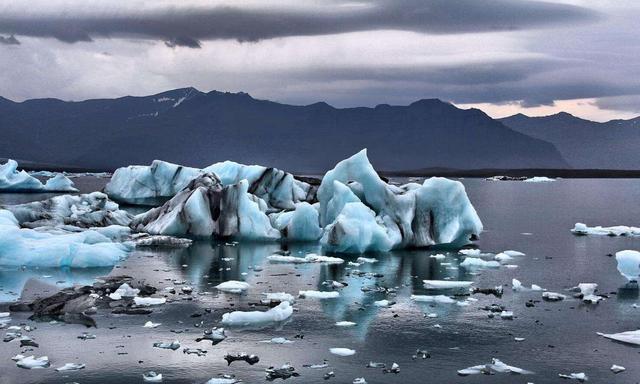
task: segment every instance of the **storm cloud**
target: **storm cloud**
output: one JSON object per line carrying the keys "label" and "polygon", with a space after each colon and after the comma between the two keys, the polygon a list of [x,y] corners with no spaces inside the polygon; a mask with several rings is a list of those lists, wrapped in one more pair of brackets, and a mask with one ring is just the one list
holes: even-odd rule
{"label": "storm cloud", "polygon": [[0,6],[0,33],[34,37],[49,37],[70,43],[91,41],[96,38],[132,37],[163,40],[170,46],[200,47],[203,40],[230,39],[241,41],[256,41],[280,37],[320,35],[379,30],[395,30],[437,34],[447,34],[496,31],[510,31],[597,19],[597,12],[577,6],[524,0],[519,1],[499,0],[390,0],[301,2],[271,1],[222,4],[207,2],[177,2],[173,4],[162,1],[102,1],[90,0],[81,2],[52,0],[45,3],[41,1],[17,2]]}

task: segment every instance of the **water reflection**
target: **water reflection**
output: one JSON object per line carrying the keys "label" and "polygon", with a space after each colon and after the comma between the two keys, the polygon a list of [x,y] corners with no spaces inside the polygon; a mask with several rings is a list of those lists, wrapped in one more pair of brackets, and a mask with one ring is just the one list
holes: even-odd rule
{"label": "water reflection", "polygon": [[[444,259],[429,257],[440,252],[425,250],[409,250],[367,255],[368,258],[375,258],[378,262],[370,263],[358,261],[358,255],[344,255],[326,254],[345,259],[344,264],[289,264],[268,262],[267,257],[279,251],[288,251],[292,256],[303,257],[310,253],[323,254],[318,243],[301,243],[284,245],[271,243],[245,243],[233,244],[221,242],[198,241],[186,249],[172,250],[164,259],[170,269],[176,273],[175,279],[185,281],[201,292],[215,292],[214,286],[227,280],[245,280],[252,285],[246,300],[250,302],[258,302],[263,292],[275,292],[284,291],[296,296],[299,290],[313,290],[326,291],[332,289],[324,282],[335,281],[346,283],[346,287],[339,289],[340,298],[324,300],[299,299],[297,305],[307,312],[318,306],[330,322],[349,321],[358,324],[350,330],[357,338],[364,338],[370,326],[384,308],[374,305],[376,301],[385,299],[403,305],[408,303],[412,294],[446,294],[452,292],[425,289],[421,280],[469,280],[473,277],[462,268],[458,267],[459,259],[456,253],[447,253]],[[461,310],[456,305],[416,303],[425,313],[438,313],[441,317]]]}

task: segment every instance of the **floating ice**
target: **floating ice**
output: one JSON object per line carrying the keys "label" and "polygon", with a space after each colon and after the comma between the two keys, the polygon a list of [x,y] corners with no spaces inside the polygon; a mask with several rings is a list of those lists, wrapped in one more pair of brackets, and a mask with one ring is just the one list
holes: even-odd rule
{"label": "floating ice", "polygon": [[560,374],[558,375],[560,378],[577,380],[580,382],[588,381],[588,377],[585,373],[581,372],[579,373],[571,373],[567,375],[568,374]]}
{"label": "floating ice", "polygon": [[146,382],[162,382],[163,378],[162,374],[158,373],[154,371],[149,371],[144,373],[143,374],[143,381]]}
{"label": "floating ice", "polygon": [[459,266],[470,269],[491,268],[496,268],[500,267],[500,263],[498,261],[492,260],[487,261],[479,258],[471,257],[466,257],[462,263],[461,262]]}
{"label": "floating ice", "polygon": [[367,383],[364,377],[359,377],[361,378],[356,378],[353,380],[353,384],[367,384]]}
{"label": "floating ice", "polygon": [[459,375],[464,376],[479,374],[505,373],[520,374],[532,374],[532,372],[516,367],[508,365],[504,363],[499,359],[493,358],[491,363],[487,364],[473,366],[457,371]]}
{"label": "floating ice", "polygon": [[340,296],[339,292],[335,291],[327,291],[305,290],[301,290],[303,291],[299,291],[299,296],[302,298],[328,299],[338,298]]}
{"label": "floating ice", "polygon": [[620,273],[631,282],[632,281],[638,281],[640,278],[640,252],[632,250],[624,250],[616,253],[617,268]]}
{"label": "floating ice", "polygon": [[525,291],[529,290],[534,291],[540,291],[544,290],[540,286],[535,284],[531,284],[531,287],[529,288],[524,287],[521,282],[517,279],[513,278],[512,281],[512,289],[515,291]]}
{"label": "floating ice", "polygon": [[442,303],[440,304],[451,304],[456,303],[456,301],[450,297],[445,295],[411,295],[411,299],[417,302]]}
{"label": "floating ice", "polygon": [[135,305],[140,306],[149,306],[165,304],[166,302],[166,298],[142,297],[140,297],[136,296],[135,298],[134,296],[134,301]]}
{"label": "floating ice", "polygon": [[128,226],[133,217],[125,211],[119,209],[119,205],[108,199],[107,195],[99,191],[87,194],[77,195],[66,195],[56,196],[51,199],[4,207],[12,212],[21,226],[32,228],[47,226],[54,226],[69,225],[82,228],[118,226]]}
{"label": "floating ice", "polygon": [[169,343],[167,342],[159,342],[153,343],[153,347],[163,349],[170,349],[174,351],[180,348],[180,342],[177,340],[174,341]]}
{"label": "floating ice", "polygon": [[565,300],[566,296],[562,294],[554,292],[543,292],[542,296],[543,300],[550,301],[560,301]]}
{"label": "floating ice", "polygon": [[503,311],[500,313],[500,317],[503,319],[508,320],[512,320],[514,316],[513,312],[511,311]]}
{"label": "floating ice", "polygon": [[142,326],[145,328],[156,328],[162,324],[160,323],[153,323],[152,321],[148,321]]}
{"label": "floating ice", "polygon": [[378,261],[378,260],[374,258],[358,257],[356,261],[359,263],[377,263]]}
{"label": "floating ice", "polygon": [[581,283],[576,287],[573,288],[578,291],[579,291],[583,301],[588,302],[593,304],[597,304],[600,300],[604,299],[600,296],[594,294],[597,288],[598,284],[592,283]]}
{"label": "floating ice", "polygon": [[494,256],[494,258],[495,260],[501,263],[506,263],[514,259],[513,258],[513,257],[505,253],[499,253]]}
{"label": "floating ice", "polygon": [[319,263],[340,264],[345,263],[343,259],[335,257],[324,256],[311,253],[302,258],[300,257],[277,255],[272,255],[267,257],[267,260],[271,262],[284,263],[292,263],[296,264],[303,263]]}
{"label": "floating ice", "polygon": [[63,267],[80,268],[113,266],[127,256],[132,247],[128,244],[116,243],[106,236],[94,230],[72,233],[67,232],[57,233],[51,233],[39,230],[20,228],[17,218],[8,210],[0,210],[0,265],[15,266],[46,267]]}
{"label": "floating ice", "polygon": [[599,335],[609,339],[629,344],[640,345],[640,328],[639,330],[622,332],[620,333],[611,334],[597,333]]}
{"label": "floating ice", "polygon": [[593,227],[589,227],[585,224],[581,223],[576,223],[574,227],[571,232],[577,235],[589,235],[612,236],[640,236],[640,228],[636,227],[622,226],[623,225],[617,226],[605,227],[599,226]]}
{"label": "floating ice", "polygon": [[[399,187],[391,186],[382,181],[370,164],[365,149],[355,155],[337,164],[335,168],[326,173],[318,190],[318,199],[320,203],[320,225],[326,229],[321,242],[326,249],[344,252],[383,251],[394,248],[415,247],[443,244],[458,246],[466,244],[472,235],[478,235],[482,230],[482,225],[465,192],[464,187],[461,183],[441,178],[426,179],[423,184],[409,184]],[[346,189],[335,182],[341,183],[353,192],[348,199],[344,198]],[[339,199],[340,204],[330,204],[334,198]],[[356,196],[359,201],[354,201]]]}
{"label": "floating ice", "polygon": [[441,289],[462,288],[466,288],[472,285],[474,282],[467,281],[463,281],[441,280],[423,280],[424,287],[428,289]]}
{"label": "floating ice", "polygon": [[534,177],[528,178],[524,180],[523,181],[523,182],[534,183],[543,183],[556,181],[557,180],[552,178],[541,176],[536,176]]}
{"label": "floating ice", "polygon": [[459,253],[466,256],[477,256],[481,255],[481,250],[479,249],[462,249],[457,252]]}
{"label": "floating ice", "polygon": [[55,370],[59,372],[68,371],[75,371],[80,370],[85,368],[86,366],[85,364],[75,363],[67,363],[62,366],[55,369]]}
{"label": "floating ice", "polygon": [[277,301],[281,302],[286,301],[292,304],[295,300],[294,296],[290,294],[283,292],[277,292],[275,293],[264,293],[265,297],[266,295],[266,300],[271,301]]}
{"label": "floating ice", "polygon": [[507,255],[513,257],[525,256],[525,253],[519,251],[511,250],[506,250],[502,252],[502,253]]}
{"label": "floating ice", "polygon": [[18,164],[16,161],[10,159],[4,164],[0,165],[0,191],[15,192],[77,192],[73,182],[65,176],[61,174],[49,174],[54,176],[44,184],[39,180],[26,172],[17,170]]}
{"label": "floating ice", "polygon": [[261,341],[261,343],[280,344],[290,344],[295,342],[282,337],[277,337],[269,340],[265,340]]}
{"label": "floating ice", "polygon": [[23,357],[16,361],[16,365],[21,368],[28,369],[40,369],[49,367],[50,363],[48,357],[44,356],[37,358],[33,355],[24,357],[25,356],[19,355]]}
{"label": "floating ice", "polygon": [[391,302],[389,300],[383,299],[384,300],[374,301],[373,305],[379,307],[386,307],[390,306]]}
{"label": "floating ice", "polygon": [[110,298],[114,300],[119,300],[123,297],[135,297],[140,291],[139,289],[135,289],[131,287],[126,283],[123,283],[119,288],[109,295]]}
{"label": "floating ice", "polygon": [[356,323],[355,322],[345,321],[339,321],[338,323],[337,321],[335,325],[339,327],[351,327],[356,325]]}
{"label": "floating ice", "polygon": [[295,209],[292,211],[284,211],[272,214],[269,216],[273,227],[281,232],[287,239],[295,241],[314,241],[319,240],[322,235],[322,229],[319,224],[319,214],[316,208],[307,202],[295,203]]}
{"label": "floating ice", "polygon": [[236,311],[223,314],[222,321],[223,325],[237,326],[257,324],[282,321],[287,319],[293,314],[293,308],[288,301],[279,303],[281,304],[265,312],[255,311],[244,312],[242,311]]}
{"label": "floating ice", "polygon": [[238,294],[242,293],[250,288],[250,286],[247,282],[231,280],[222,283],[216,286],[217,289],[224,292]]}
{"label": "floating ice", "polygon": [[613,364],[610,369],[612,372],[617,374],[618,373],[625,371],[626,369],[625,367],[614,364]]}
{"label": "floating ice", "polygon": [[331,354],[332,354],[345,357],[346,356],[351,356],[355,354],[356,352],[355,350],[346,348],[330,348],[329,350]]}
{"label": "floating ice", "polygon": [[207,381],[205,384],[232,384],[241,383],[241,381],[231,377],[221,377],[217,378],[213,378]]}

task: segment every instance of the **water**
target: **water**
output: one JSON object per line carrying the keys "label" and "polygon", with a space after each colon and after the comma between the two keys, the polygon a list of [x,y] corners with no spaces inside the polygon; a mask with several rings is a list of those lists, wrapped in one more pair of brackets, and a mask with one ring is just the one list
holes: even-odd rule
{"label": "water", "polygon": [[[596,332],[615,333],[639,328],[640,308],[633,308],[639,297],[619,289],[625,282],[616,269],[615,259],[606,255],[625,249],[640,249],[640,238],[574,237],[569,231],[577,221],[592,225],[637,224],[640,216],[640,180],[562,180],[552,183],[536,184],[465,179],[463,183],[486,228],[477,244],[486,253],[514,249],[527,253],[512,262],[519,267],[485,270],[476,275],[456,266],[462,258],[451,253],[441,262],[429,257],[436,251],[417,250],[368,255],[380,262],[360,265],[359,270],[384,274],[382,278],[356,277],[348,265],[293,265],[271,264],[264,258],[280,248],[280,244],[238,244],[199,242],[184,250],[136,252],[113,270],[86,271],[0,270],[1,300],[14,300],[29,276],[60,285],[90,282],[93,276],[125,274],[145,279],[158,288],[175,285],[172,280],[184,280],[194,288],[194,295],[177,295],[175,301],[156,308],[150,316],[116,315],[101,311],[95,318],[99,328],[87,329],[79,325],[36,323],[37,329],[29,334],[41,345],[34,352],[37,356],[48,355],[54,368],[69,362],[87,363],[87,369],[63,374],[50,370],[19,370],[9,358],[20,352],[17,342],[0,344],[0,383],[142,383],[142,373],[152,369],[163,374],[165,383],[201,383],[221,373],[233,374],[247,383],[264,382],[264,368],[290,362],[302,376],[286,382],[324,383],[323,374],[333,370],[337,376],[325,382],[350,383],[356,377],[365,377],[368,383],[559,383],[558,373],[586,372],[594,383],[636,383],[640,373],[640,349],[603,339]],[[445,277],[474,281],[479,288],[508,284],[516,277],[526,286],[534,283],[557,293],[583,282],[599,283],[599,292],[611,295],[597,305],[586,305],[572,298],[558,303],[538,302],[532,309],[524,306],[528,299],[540,299],[540,292],[514,292],[506,285],[504,297],[473,295],[479,301],[463,307],[452,304],[421,304],[410,301],[410,294],[434,294],[422,288],[422,279],[441,279]],[[217,326],[223,312],[249,309],[262,298],[261,292],[286,292],[296,295],[299,290],[327,290],[321,283],[327,279],[348,282],[338,299],[323,300],[298,299],[289,323],[263,329],[228,329],[229,338],[215,346],[194,340],[202,331],[193,325],[203,320],[206,327]],[[456,370],[490,362],[492,356],[512,365],[536,372],[530,376],[497,375],[458,377]],[[252,287],[247,295],[218,294],[213,286],[230,279],[245,279]],[[186,355],[181,352],[152,348],[152,342],[177,340],[184,346],[208,349],[207,356]],[[492,303],[502,304],[516,316],[514,320],[490,319],[481,308]],[[261,362],[252,366],[240,361],[227,366],[222,356],[226,353],[248,352],[259,355]],[[400,374],[384,374],[381,369],[364,368],[369,361],[400,364]],[[316,245],[302,244],[288,246],[293,255],[320,251]],[[34,195],[1,195],[0,203],[28,201],[41,197]],[[330,347],[344,347],[357,350],[353,357],[331,356]],[[394,295],[361,291],[376,284],[397,289]],[[295,343],[283,345],[260,343],[274,337],[286,337]],[[417,348],[429,350],[431,359],[411,359]],[[386,298],[397,303],[389,308],[374,307],[372,302]],[[303,364],[320,363],[327,358],[330,369],[302,368]],[[105,181],[87,180],[83,190],[97,189]],[[97,339],[83,341],[75,337],[86,331],[97,334]],[[350,320],[358,325],[348,328],[335,327],[335,321]],[[625,366],[628,371],[615,375],[608,370],[614,364]],[[163,323],[156,329],[141,328],[147,320]],[[28,314],[13,315],[14,323],[26,320]],[[264,269],[258,273],[248,268],[255,264]],[[425,318],[424,313],[438,313],[438,318]],[[517,343],[513,337],[523,337],[527,340]],[[344,258],[355,262],[356,255]]]}

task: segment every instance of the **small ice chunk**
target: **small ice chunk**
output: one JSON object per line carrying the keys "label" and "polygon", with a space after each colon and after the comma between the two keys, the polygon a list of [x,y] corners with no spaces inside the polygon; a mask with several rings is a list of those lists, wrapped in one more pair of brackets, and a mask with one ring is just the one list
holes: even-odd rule
{"label": "small ice chunk", "polygon": [[430,255],[430,258],[433,258],[437,260],[442,260],[446,258],[446,256],[442,254],[437,254],[435,255]]}
{"label": "small ice chunk", "polygon": [[356,378],[353,380],[353,384],[367,384],[367,383],[364,377],[359,377],[361,378]]}
{"label": "small ice chunk", "polygon": [[617,374],[618,373],[625,371],[627,369],[624,367],[619,365],[613,364],[610,369],[613,372]]}
{"label": "small ice chunk", "polygon": [[419,302],[437,303],[446,304],[451,304],[456,303],[456,301],[450,297],[445,295],[411,295],[411,299],[414,301]]}
{"label": "small ice chunk", "polygon": [[598,284],[594,283],[581,283],[576,287],[574,289],[579,291],[583,301],[589,303],[596,304],[603,299],[601,296],[595,295],[595,292],[597,288]]}
{"label": "small ice chunk", "polygon": [[114,300],[119,300],[123,297],[135,297],[140,291],[139,289],[135,289],[130,286],[126,283],[123,283],[121,286],[108,296]]}
{"label": "small ice chunk", "polygon": [[481,250],[479,249],[462,249],[457,253],[459,253],[466,256],[477,256],[481,254]]}
{"label": "small ice chunk", "polygon": [[358,257],[356,261],[356,262],[361,263],[377,263],[378,261],[378,260],[374,258]]}
{"label": "small ice chunk", "polygon": [[257,324],[282,321],[287,319],[293,314],[293,308],[288,301],[279,303],[281,304],[265,312],[255,311],[243,312],[245,311],[236,311],[223,314],[222,320],[222,324],[234,326]]}
{"label": "small ice chunk", "polygon": [[622,332],[620,333],[611,334],[597,333],[599,335],[609,339],[629,344],[640,345],[640,328],[639,330]]}
{"label": "small ice chunk", "polygon": [[345,357],[346,356],[351,356],[355,354],[356,352],[355,350],[347,348],[330,348],[330,353],[336,355]]}
{"label": "small ice chunk", "polygon": [[513,278],[512,281],[512,288],[515,292],[516,291],[522,290],[522,283],[517,279]]}
{"label": "small ice chunk", "polygon": [[459,266],[470,269],[481,268],[496,268],[500,267],[500,262],[493,260],[488,261],[478,258],[471,257],[467,257]]}
{"label": "small ice chunk", "polygon": [[164,342],[159,342],[153,343],[153,347],[163,349],[170,349],[175,351],[176,350],[180,348],[180,342],[176,340],[170,343]]}
{"label": "small ice chunk", "polygon": [[355,322],[347,321],[339,321],[335,323],[336,326],[341,327],[351,327],[356,325],[356,323]]}
{"label": "small ice chunk", "polygon": [[508,365],[503,362],[499,359],[493,358],[491,363],[473,366],[457,371],[460,376],[464,376],[480,374],[504,373],[521,374],[525,375],[528,374],[532,374],[532,372],[513,366]]}
{"label": "small ice chunk", "polygon": [[265,297],[266,295],[266,300],[271,301],[279,301],[281,302],[286,301],[292,303],[296,300],[295,299],[293,295],[283,292],[278,292],[274,293],[264,293]]}
{"label": "small ice chunk", "polygon": [[583,382],[588,381],[588,377],[585,373],[581,372],[579,373],[571,373],[567,375],[568,374],[559,374],[559,377],[565,379],[569,379],[578,380],[579,382]]}
{"label": "small ice chunk", "polygon": [[67,363],[62,366],[55,369],[55,370],[59,372],[66,371],[74,371],[82,369],[83,369],[87,366],[85,364],[75,363]]}
{"label": "small ice chunk", "polygon": [[507,255],[513,257],[525,256],[525,253],[519,251],[513,250],[506,250],[502,252],[502,253]]}
{"label": "small ice chunk", "polygon": [[512,320],[514,316],[513,312],[511,311],[503,311],[500,313],[500,317],[503,319],[508,320]]}
{"label": "small ice chunk", "polygon": [[566,296],[562,294],[554,292],[543,292],[542,296],[543,300],[550,301],[560,301],[565,300]]}
{"label": "small ice chunk", "polygon": [[536,176],[529,178],[522,181],[522,182],[531,183],[541,183],[554,182],[556,179],[551,178],[543,176]]}
{"label": "small ice chunk", "polygon": [[391,303],[389,300],[385,299],[377,301],[374,301],[373,305],[379,307],[387,307],[392,304]]}
{"label": "small ice chunk", "polygon": [[496,255],[495,254],[494,259],[497,261],[501,263],[506,263],[514,259],[513,258],[513,257],[504,253],[500,253]]}
{"label": "small ice chunk", "polygon": [[303,258],[299,257],[279,255],[275,254],[267,257],[270,262],[285,263],[292,263],[296,264],[303,263],[319,263],[340,264],[345,263],[343,259],[335,257],[324,256],[311,253],[307,255]]}
{"label": "small ice chunk", "polygon": [[144,373],[143,374],[143,381],[146,382],[162,382],[163,379],[162,374],[158,373],[154,371],[149,371]]}
{"label": "small ice chunk", "polygon": [[50,363],[48,357],[44,356],[37,358],[32,355],[30,356],[24,357],[16,362],[16,365],[21,368],[28,369],[40,369],[49,367]]}
{"label": "small ice chunk", "polygon": [[261,343],[280,344],[290,344],[295,342],[282,337],[277,337],[269,340],[265,340],[261,341]]}
{"label": "small ice chunk", "polygon": [[299,291],[299,297],[304,298],[328,299],[338,298],[340,296],[339,292],[335,291],[326,291],[306,290],[302,290],[304,291]]}
{"label": "small ice chunk", "polygon": [[467,281],[463,281],[441,280],[423,280],[424,287],[428,289],[442,289],[461,288],[465,288],[471,286],[474,282]]}
{"label": "small ice chunk", "polygon": [[640,236],[640,228],[636,227],[632,227],[620,225],[616,226],[606,227],[598,226],[594,227],[590,227],[583,223],[576,223],[574,227],[571,231],[573,234],[581,236],[589,235],[606,236]]}
{"label": "small ice chunk", "polygon": [[142,326],[145,328],[156,328],[162,324],[160,323],[153,323],[152,321],[148,321]]}
{"label": "small ice chunk", "polygon": [[149,306],[165,304],[166,302],[166,298],[143,297],[140,297],[136,296],[135,298],[134,296],[134,301],[135,305],[140,306]]}
{"label": "small ice chunk", "polygon": [[630,281],[638,281],[640,278],[640,252],[632,250],[624,250],[616,253],[617,267],[618,271],[626,278]]}
{"label": "small ice chunk", "polygon": [[250,285],[247,283],[242,281],[230,280],[217,285],[216,288],[221,291],[229,293],[240,294],[249,289]]}

